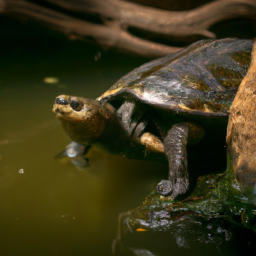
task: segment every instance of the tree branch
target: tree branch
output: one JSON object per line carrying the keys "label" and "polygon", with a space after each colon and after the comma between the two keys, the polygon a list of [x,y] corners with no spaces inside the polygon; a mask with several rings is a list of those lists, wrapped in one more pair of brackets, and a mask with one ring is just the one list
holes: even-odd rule
{"label": "tree branch", "polygon": [[169,53],[176,52],[182,48],[166,46],[157,43],[149,42],[131,35],[127,32],[118,27],[95,24],[68,16],[41,6],[22,0],[11,0],[3,1],[0,1],[0,13],[30,18],[44,23],[52,28],[65,34],[74,39],[75,38],[85,40],[91,40],[95,41],[104,48],[108,49],[113,48],[119,51],[135,54],[148,58],[154,58],[165,55]]}
{"label": "tree branch", "polygon": [[[66,34],[72,38],[96,42],[104,48],[108,49],[111,48],[120,51],[138,55],[149,58],[154,58],[178,51],[182,48],[168,46],[153,42],[148,41],[135,36],[128,32],[127,27],[135,28],[141,31],[146,31],[148,36],[155,35],[177,41],[190,41],[198,36],[212,38],[216,35],[208,30],[215,23],[228,19],[242,17],[252,18],[256,20],[256,0],[218,0],[189,11],[180,11],[180,12],[160,10],[150,7],[142,6],[138,4],[116,0],[42,0],[37,4],[31,2],[35,0],[0,0],[0,14],[25,17],[42,22],[54,29]],[[75,18],[70,15],[82,16],[73,12],[81,14],[88,14],[100,17],[104,24],[98,24],[87,21],[82,18]],[[58,11],[50,9],[50,8],[57,9]],[[47,5],[48,7],[42,6]]]}
{"label": "tree branch", "polygon": [[207,30],[215,23],[228,19],[242,17],[247,17],[255,20],[256,10],[256,0],[221,0],[212,2],[190,11],[183,11],[179,12],[160,10],[150,7],[142,6],[138,4],[114,0],[46,0],[46,1],[66,9],[81,13],[88,13],[113,20],[117,20],[121,23],[125,23],[129,27],[133,27],[164,36],[168,38],[173,38],[186,41],[188,36],[199,35],[214,39],[215,34]]}

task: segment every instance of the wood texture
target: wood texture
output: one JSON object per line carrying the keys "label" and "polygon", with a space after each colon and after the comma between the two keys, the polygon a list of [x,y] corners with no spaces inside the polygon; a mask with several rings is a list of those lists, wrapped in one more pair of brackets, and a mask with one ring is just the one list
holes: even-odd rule
{"label": "wood texture", "polygon": [[119,27],[113,25],[111,26],[107,26],[93,23],[75,18],[47,8],[22,0],[9,0],[5,2],[0,0],[0,13],[2,12],[9,15],[14,15],[17,17],[28,18],[42,23],[58,31],[67,35],[71,40],[77,39],[95,42],[105,49],[112,49],[130,54],[137,55],[148,58],[154,58],[168,54],[183,49],[178,47],[173,47],[151,42],[134,36]]}
{"label": "wood texture", "polygon": [[82,13],[89,13],[117,21],[121,24],[122,23],[129,27],[134,27],[153,33],[163,35],[167,37],[177,38],[185,40],[188,36],[195,35],[201,35],[210,38],[215,38],[215,34],[208,30],[213,24],[226,19],[241,17],[253,17],[256,13],[256,0],[225,0],[215,1],[194,9],[192,10],[179,12],[160,10],[155,8],[143,6],[133,3],[123,1],[111,0],[46,0],[47,1],[66,9]]}
{"label": "wood texture", "polygon": [[191,10],[183,11],[171,11],[159,9],[125,1],[115,0],[42,0],[38,1],[34,0],[0,0],[0,14],[16,17],[25,18],[38,21],[47,25],[53,29],[65,34],[72,39],[80,39],[94,42],[106,49],[112,49],[149,58],[156,58],[182,49],[182,47],[170,46],[174,41],[179,42],[179,45],[185,45],[185,43],[192,42],[200,38],[215,38],[216,36],[213,32],[208,29],[215,24],[230,19],[239,18],[243,17],[252,20],[256,20],[256,0],[220,0],[211,2]]}

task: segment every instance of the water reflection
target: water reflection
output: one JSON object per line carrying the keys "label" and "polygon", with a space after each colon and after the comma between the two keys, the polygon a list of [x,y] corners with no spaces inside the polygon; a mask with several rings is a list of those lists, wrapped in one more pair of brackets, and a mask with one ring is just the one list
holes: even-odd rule
{"label": "water reflection", "polygon": [[87,147],[81,144],[80,144],[73,141],[69,144],[68,144],[62,152],[55,156],[56,159],[64,160],[68,161],[69,159],[75,167],[76,166],[78,170],[84,170],[84,168],[89,167],[89,160],[90,159],[86,158],[86,154],[88,151],[90,147]]}
{"label": "water reflection", "polygon": [[[221,237],[215,234],[211,235],[212,231],[200,223],[200,227],[193,228],[190,223],[186,223],[186,221],[180,225],[173,225],[170,231],[155,232],[149,231],[142,232],[130,231],[130,228],[126,228],[126,232],[122,232],[121,236],[116,239],[113,244],[113,251],[115,255],[130,256],[143,256],[156,255],[160,256],[171,255],[203,255],[215,256],[218,255],[232,255],[236,256],[243,255],[254,255],[256,250],[255,241],[256,236],[254,232],[249,230],[245,230],[241,228],[229,226],[228,231],[230,237],[227,239]],[[126,226],[127,224],[127,220],[120,224]]]}
{"label": "water reflection", "polygon": [[[117,217],[119,213],[133,208],[140,203],[150,190],[156,185],[156,181],[160,179],[165,175],[165,164],[129,160],[119,157],[113,157],[93,148],[88,154],[90,161],[90,166],[83,171],[79,171],[69,162],[65,163],[57,161],[54,156],[64,149],[70,142],[51,110],[54,98],[61,94],[78,95],[94,99],[106,90],[120,77],[144,61],[110,53],[102,54],[96,63],[93,56],[100,50],[93,48],[84,48],[83,44],[78,42],[71,42],[53,33],[49,34],[41,28],[29,26],[21,26],[14,22],[13,26],[3,26],[3,36],[0,40],[1,46],[6,50],[0,61],[0,175],[0,202],[1,206],[0,215],[1,227],[0,238],[1,242],[0,255],[7,256],[12,255],[59,255],[63,256],[80,255],[111,255],[111,243],[116,236],[117,226]],[[60,83],[44,83],[46,77],[58,78]],[[22,168],[24,173],[18,173]]]}
{"label": "water reflection", "polygon": [[[61,94],[77,95],[93,99],[100,95],[124,74],[145,61],[108,53],[99,53],[99,49],[93,48],[85,49],[82,43],[69,41],[56,34],[45,31],[41,28],[29,26],[23,27],[14,22],[10,27],[3,26],[3,36],[0,40],[2,47],[7,50],[0,59],[0,192],[0,219],[1,223],[0,242],[0,255],[6,256],[31,255],[63,256],[98,255],[112,255],[111,248],[112,241],[116,238],[118,227],[118,215],[138,206],[156,185],[157,182],[167,175],[167,163],[142,162],[109,155],[93,148],[88,154],[90,165],[82,171],[78,171],[71,162],[59,162],[53,158],[70,142],[51,110],[54,97]],[[189,234],[185,226],[185,233],[151,232],[130,231],[128,226],[128,232],[120,234],[116,242],[115,251],[117,255],[201,255],[221,255],[218,245],[198,244],[191,243],[191,238],[202,234]],[[255,238],[252,233],[237,229],[243,239],[234,238],[229,251],[223,255],[239,255],[239,248],[249,248],[248,243],[252,244]],[[58,83],[45,83],[44,78],[58,78]]]}
{"label": "water reflection", "polygon": [[[138,204],[155,185],[155,175],[159,180],[161,173],[156,172],[165,166],[153,163],[131,161],[118,157],[112,157],[94,149],[88,154],[90,166],[83,171],[79,171],[70,163],[63,163],[55,160],[54,156],[59,152],[70,142],[51,110],[53,95],[57,95],[59,89],[48,86],[42,86],[39,90],[34,87],[34,83],[40,83],[41,76],[24,86],[13,86],[6,80],[5,85],[9,92],[0,94],[1,123],[0,130],[0,177],[1,209],[0,213],[1,225],[1,240],[3,245],[0,249],[0,255],[111,255],[111,244],[116,235],[117,225],[116,219],[119,213],[134,207]],[[81,90],[80,94],[87,92],[86,88],[74,83],[71,87],[76,91]],[[23,168],[24,174],[17,173]]]}

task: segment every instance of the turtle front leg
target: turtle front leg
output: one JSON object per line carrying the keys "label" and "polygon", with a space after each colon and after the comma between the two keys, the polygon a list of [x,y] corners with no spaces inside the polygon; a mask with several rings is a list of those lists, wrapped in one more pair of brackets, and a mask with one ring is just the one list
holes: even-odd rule
{"label": "turtle front leg", "polygon": [[169,131],[163,142],[164,146],[164,150],[167,156],[169,164],[169,175],[168,180],[163,180],[157,185],[156,189],[159,194],[165,196],[170,195],[174,199],[179,195],[184,194],[188,190],[189,184],[189,178],[187,162],[187,144],[194,144],[200,141],[204,136],[204,130],[199,126],[194,124],[188,123],[181,123],[173,126]]}
{"label": "turtle front leg", "polygon": [[134,111],[135,107],[135,103],[133,102],[124,102],[118,110],[117,109],[117,114],[118,116],[121,120],[123,124],[129,135],[131,135],[131,134],[137,123],[138,122],[132,122],[132,115]]}
{"label": "turtle front leg", "polygon": [[134,102],[125,101],[117,111],[117,115],[121,121],[127,132],[129,136],[138,137],[142,134],[147,124],[147,120],[142,120],[142,118],[144,114],[144,109],[140,107],[138,108]]}

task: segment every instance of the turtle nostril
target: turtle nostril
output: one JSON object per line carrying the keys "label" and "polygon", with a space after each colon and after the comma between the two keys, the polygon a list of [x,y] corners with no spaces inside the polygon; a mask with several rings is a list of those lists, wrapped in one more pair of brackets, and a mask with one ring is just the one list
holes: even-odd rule
{"label": "turtle nostril", "polygon": [[70,106],[71,106],[73,110],[78,111],[80,111],[81,110],[83,106],[83,102],[75,100],[71,100]]}
{"label": "turtle nostril", "polygon": [[64,105],[68,105],[68,101],[66,99],[62,98],[56,98],[55,101],[56,104]]}

